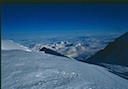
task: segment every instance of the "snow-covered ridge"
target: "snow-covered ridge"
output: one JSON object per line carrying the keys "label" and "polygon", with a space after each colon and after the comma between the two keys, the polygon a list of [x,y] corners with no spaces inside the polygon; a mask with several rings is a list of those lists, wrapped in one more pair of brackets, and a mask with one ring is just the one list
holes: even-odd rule
{"label": "snow-covered ridge", "polygon": [[29,52],[18,50],[12,50],[8,51],[2,51],[2,57],[1,61],[2,71],[2,89],[128,89],[128,80],[127,80],[109,72],[105,69],[101,67],[98,66],[85,63],[79,62],[75,60],[70,60],[69,58],[54,56],[55,55],[44,54],[36,52]]}
{"label": "snow-covered ridge", "polygon": [[115,41],[110,43],[102,50],[98,52],[93,56],[86,60],[88,61],[85,62],[94,63],[104,63],[117,64],[121,65],[128,66],[128,32],[126,32],[126,33],[119,37],[120,38],[115,39]]}
{"label": "snow-covered ridge", "polygon": [[32,51],[28,48],[15,42],[11,40],[1,40],[1,50],[22,50],[31,52]]}

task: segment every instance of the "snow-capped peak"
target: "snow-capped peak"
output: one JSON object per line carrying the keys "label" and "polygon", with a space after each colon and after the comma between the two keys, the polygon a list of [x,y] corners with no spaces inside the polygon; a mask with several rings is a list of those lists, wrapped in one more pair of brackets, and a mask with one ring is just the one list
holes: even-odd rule
{"label": "snow-capped peak", "polygon": [[11,40],[2,40],[1,43],[1,50],[22,50],[31,52],[32,51],[28,48],[15,42]]}

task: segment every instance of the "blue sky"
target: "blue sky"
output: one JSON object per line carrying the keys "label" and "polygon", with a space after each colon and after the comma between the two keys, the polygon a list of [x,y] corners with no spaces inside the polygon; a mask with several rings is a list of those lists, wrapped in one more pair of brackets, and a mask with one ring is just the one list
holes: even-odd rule
{"label": "blue sky", "polygon": [[51,32],[51,36],[53,31],[55,33],[60,32],[69,32],[67,31],[73,32],[77,31],[92,33],[96,33],[117,32],[128,31],[128,4],[5,4],[7,5],[2,5],[2,28],[2,34],[17,33],[34,33],[47,32]]}

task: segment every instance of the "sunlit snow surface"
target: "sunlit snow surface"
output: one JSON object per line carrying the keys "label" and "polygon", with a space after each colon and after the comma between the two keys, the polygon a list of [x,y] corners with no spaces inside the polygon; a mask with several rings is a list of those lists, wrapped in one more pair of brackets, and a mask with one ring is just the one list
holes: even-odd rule
{"label": "sunlit snow surface", "polygon": [[2,57],[1,61],[2,73],[2,89],[128,89],[128,80],[122,78],[116,75],[109,72],[103,68],[98,66],[84,63],[73,60],[66,58],[62,57],[58,57],[56,56],[43,53],[30,52],[18,50],[7,50],[9,51],[2,50]]}
{"label": "sunlit snow surface", "polygon": [[28,52],[32,51],[28,48],[15,42],[11,40],[2,40],[1,43],[1,49],[4,50],[19,50],[30,51]]}

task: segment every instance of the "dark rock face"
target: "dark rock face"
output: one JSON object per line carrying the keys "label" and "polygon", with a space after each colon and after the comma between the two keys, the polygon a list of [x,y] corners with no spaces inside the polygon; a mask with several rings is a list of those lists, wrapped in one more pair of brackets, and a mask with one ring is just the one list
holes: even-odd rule
{"label": "dark rock face", "polygon": [[115,41],[108,44],[103,50],[99,51],[93,56],[87,59],[86,62],[91,63],[97,64],[98,63],[105,63],[116,64],[128,66],[128,32],[118,38],[116,39],[115,40]]}
{"label": "dark rock face", "polygon": [[44,47],[40,49],[40,51],[44,51],[46,53],[58,56],[65,57],[67,57],[57,52],[45,47]]}

